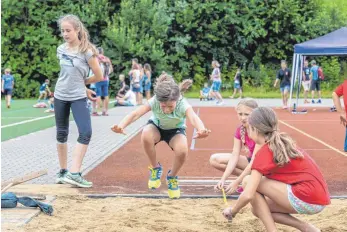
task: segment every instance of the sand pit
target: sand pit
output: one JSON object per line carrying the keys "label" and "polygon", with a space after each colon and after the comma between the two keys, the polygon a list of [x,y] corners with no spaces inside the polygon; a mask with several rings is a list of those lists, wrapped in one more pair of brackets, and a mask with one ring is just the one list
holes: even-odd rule
{"label": "sand pit", "polygon": [[[205,231],[220,231],[246,232],[265,231],[259,220],[252,215],[249,208],[245,208],[235,219],[232,223],[228,223],[221,214],[224,207],[223,199],[182,199],[178,200],[160,199],[118,198],[94,199],[88,198],[78,195],[74,188],[56,186],[31,186],[31,190],[35,190],[36,193],[52,194],[57,193],[57,198],[54,203],[54,216],[48,216],[41,213],[28,224],[22,228],[6,229],[2,231],[44,232],[43,231],[57,232],[72,231],[78,232],[87,231],[110,232],[115,231],[119,232],[136,231],[178,231],[182,232]],[[326,208],[323,212],[317,215],[309,216],[298,216],[320,228],[322,231],[337,232],[347,231],[347,226],[346,222],[347,214],[347,200],[333,200],[331,205]],[[279,231],[296,231],[283,226],[279,226]],[[232,199],[228,201],[232,205]],[[63,195],[65,191],[67,195]]]}

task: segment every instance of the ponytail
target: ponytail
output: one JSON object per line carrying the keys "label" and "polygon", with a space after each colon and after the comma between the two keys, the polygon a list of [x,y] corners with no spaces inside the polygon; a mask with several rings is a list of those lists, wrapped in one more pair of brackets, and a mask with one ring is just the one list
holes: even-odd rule
{"label": "ponytail", "polygon": [[179,85],[179,88],[181,93],[185,93],[191,86],[193,82],[193,81],[189,79],[187,79],[183,80]]}
{"label": "ponytail", "polygon": [[297,149],[296,144],[288,134],[287,134],[276,130],[269,134],[268,144],[274,155],[274,162],[280,166],[282,166],[285,164],[290,162],[290,159],[303,158],[303,154]]}

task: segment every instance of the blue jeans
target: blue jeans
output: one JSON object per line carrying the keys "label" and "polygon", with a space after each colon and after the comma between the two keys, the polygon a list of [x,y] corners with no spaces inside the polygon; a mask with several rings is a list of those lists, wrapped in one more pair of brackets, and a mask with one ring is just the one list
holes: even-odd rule
{"label": "blue jeans", "polygon": [[108,80],[104,81],[98,82],[96,84],[96,96],[98,97],[102,96],[100,97],[106,97],[108,96],[108,92],[109,82]]}
{"label": "blue jeans", "polygon": [[347,126],[346,128],[346,134],[345,138],[344,151],[347,152]]}

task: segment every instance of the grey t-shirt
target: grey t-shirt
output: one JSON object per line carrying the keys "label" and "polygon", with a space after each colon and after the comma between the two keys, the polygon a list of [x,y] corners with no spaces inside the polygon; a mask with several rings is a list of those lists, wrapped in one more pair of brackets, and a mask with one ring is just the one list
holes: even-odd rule
{"label": "grey t-shirt", "polygon": [[56,83],[54,95],[58,100],[72,101],[84,98],[86,97],[86,93],[85,80],[88,78],[89,70],[88,60],[94,55],[90,49],[86,53],[74,52],[68,51],[66,47],[67,46],[66,42],[57,48],[57,56],[60,62],[60,68],[61,68],[57,83]]}

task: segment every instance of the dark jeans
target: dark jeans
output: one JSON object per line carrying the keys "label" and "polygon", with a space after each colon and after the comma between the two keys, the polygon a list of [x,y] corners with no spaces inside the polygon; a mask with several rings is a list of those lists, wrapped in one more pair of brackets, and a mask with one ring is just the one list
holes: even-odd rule
{"label": "dark jeans", "polygon": [[88,145],[90,141],[92,134],[91,119],[90,114],[87,103],[87,98],[84,98],[73,101],[65,101],[55,98],[54,100],[55,116],[57,132],[57,141],[60,143],[66,143],[68,138],[69,130],[69,124],[70,108],[71,108],[73,115],[75,121],[78,128],[79,136],[77,141],[82,144]]}

